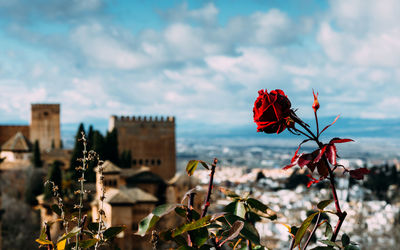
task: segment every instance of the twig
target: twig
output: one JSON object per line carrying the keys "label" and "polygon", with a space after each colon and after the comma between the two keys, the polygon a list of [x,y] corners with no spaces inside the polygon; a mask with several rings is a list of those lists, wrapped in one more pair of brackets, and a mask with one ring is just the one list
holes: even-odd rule
{"label": "twig", "polygon": [[[189,224],[192,220],[192,214],[194,203],[194,197],[196,193],[193,192],[189,194],[188,201],[188,207],[187,218]],[[192,247],[193,245],[191,237],[190,232],[187,233],[188,237],[188,246]]]}
{"label": "twig", "polygon": [[290,250],[292,250],[294,247],[295,241],[295,237],[293,236],[289,249]]}
{"label": "twig", "polygon": [[[46,236],[48,241],[51,241],[51,237],[50,226],[46,221],[45,223],[45,228]],[[47,246],[48,250],[52,250],[53,249],[53,245],[52,244],[48,244]]]}
{"label": "twig", "polygon": [[[87,141],[85,137],[85,133],[81,131],[82,136],[80,140],[84,141],[83,142],[84,149],[83,150],[82,167],[81,167],[77,169],[82,171],[82,175],[81,176],[78,180],[80,182],[79,201],[79,205],[75,205],[78,209],[78,226],[82,224],[82,220],[81,215],[82,217],[83,200],[83,196],[85,191],[84,189],[85,173],[87,162]],[[75,249],[78,250],[79,244],[80,235],[82,230],[81,230],[77,233],[76,238],[76,242]]]}
{"label": "twig", "polygon": [[205,200],[204,207],[202,213],[201,218],[205,216],[207,213],[208,208],[210,205],[210,197],[212,192],[213,184],[213,180],[215,172],[216,166],[217,162],[218,164],[218,159],[216,158],[215,157],[211,168],[210,178],[207,195]]}
{"label": "twig", "polygon": [[97,250],[99,246],[99,243],[102,237],[101,231],[102,227],[103,220],[102,219],[102,215],[105,215],[103,208],[105,196],[104,182],[103,167],[103,162],[100,161],[98,155],[95,156],[97,156],[98,168],[98,172],[100,176],[101,191],[100,202],[101,202],[100,207],[98,211],[99,215],[98,222],[98,227],[97,238],[98,240],[95,245],[95,250]]}

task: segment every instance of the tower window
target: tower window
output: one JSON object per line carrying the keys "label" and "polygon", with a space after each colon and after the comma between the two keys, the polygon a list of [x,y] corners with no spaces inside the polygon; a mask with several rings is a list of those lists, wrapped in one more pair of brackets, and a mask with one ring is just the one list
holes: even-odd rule
{"label": "tower window", "polygon": [[139,159],[139,165],[142,165],[143,164],[143,160],[141,159]]}
{"label": "tower window", "polygon": [[145,161],[145,165],[148,165],[149,161],[147,158]]}
{"label": "tower window", "polygon": [[157,165],[161,165],[161,160],[159,159],[157,159]]}
{"label": "tower window", "polygon": [[133,159],[132,162],[133,165],[136,165],[137,164],[136,159]]}
{"label": "tower window", "polygon": [[151,161],[151,165],[154,165],[155,164],[155,160],[153,158]]}
{"label": "tower window", "polygon": [[43,114],[44,116],[48,116],[48,112],[46,110]]}

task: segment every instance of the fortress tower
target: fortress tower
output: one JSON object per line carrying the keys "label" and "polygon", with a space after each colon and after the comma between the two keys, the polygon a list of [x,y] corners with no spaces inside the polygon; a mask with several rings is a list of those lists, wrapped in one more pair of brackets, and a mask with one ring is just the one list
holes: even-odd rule
{"label": "fortress tower", "polygon": [[40,150],[45,151],[49,150],[53,148],[57,149],[60,148],[61,137],[60,132],[60,104],[31,104],[31,119],[29,137],[30,135],[30,140],[33,144],[37,139],[39,142]]}
{"label": "fortress tower", "polygon": [[175,175],[176,169],[176,158],[175,135],[175,117],[140,117],[123,117],[111,116],[109,122],[109,132],[116,128],[118,136],[118,149],[120,154],[125,150],[130,150],[132,157],[132,168],[139,168],[142,166],[148,166],[152,172],[160,176],[165,180],[171,179]]}

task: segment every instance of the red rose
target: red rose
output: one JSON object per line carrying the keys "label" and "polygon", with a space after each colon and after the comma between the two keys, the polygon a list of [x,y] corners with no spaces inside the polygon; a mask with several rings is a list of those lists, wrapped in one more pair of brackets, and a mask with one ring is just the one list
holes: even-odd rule
{"label": "red rose", "polygon": [[285,130],[290,123],[291,119],[289,119],[291,103],[283,91],[278,89],[272,91],[268,94],[267,90],[259,90],[259,95],[256,101],[255,100],[253,111],[254,121],[257,125],[257,132],[274,133],[280,133]]}

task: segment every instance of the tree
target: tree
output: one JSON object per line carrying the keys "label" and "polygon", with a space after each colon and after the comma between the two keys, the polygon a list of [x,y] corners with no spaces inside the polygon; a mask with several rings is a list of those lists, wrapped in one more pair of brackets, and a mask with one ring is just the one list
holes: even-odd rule
{"label": "tree", "polygon": [[[46,179],[49,181],[52,181],[59,189],[60,194],[61,192],[62,176],[61,165],[62,167],[62,162],[55,160],[51,166],[50,166],[48,174]],[[43,197],[47,200],[53,197],[52,186],[48,184],[45,187],[45,193],[44,191],[45,197]]]}
{"label": "tree", "polygon": [[117,131],[115,128],[110,132],[107,132],[106,136],[105,141],[106,146],[105,147],[104,158],[111,161],[112,162],[117,165],[119,164],[118,142]]}
{"label": "tree", "polygon": [[87,143],[88,150],[92,150],[93,148],[93,138],[94,132],[93,127],[94,126],[90,125],[87,133],[87,141],[88,145]]}
{"label": "tree", "polygon": [[33,170],[29,179],[29,183],[26,187],[25,194],[25,202],[33,206],[38,204],[37,201],[36,196],[37,196],[43,193],[43,177],[41,171],[38,171],[34,169]]}
{"label": "tree", "polygon": [[119,166],[122,168],[131,168],[131,163],[132,161],[131,156],[131,152],[128,150],[124,150],[121,155],[119,160],[120,164]]}
{"label": "tree", "polygon": [[[103,136],[98,130],[95,130],[91,132],[92,136],[92,145],[91,150],[93,150],[97,153],[98,153],[101,159],[103,158],[105,147],[105,140]],[[96,174],[93,169],[97,166],[97,160],[93,160],[88,162],[88,168],[86,172],[86,180],[89,182],[95,182],[96,180]]]}
{"label": "tree", "polygon": [[34,167],[38,168],[42,167],[43,163],[41,159],[41,157],[40,148],[38,140],[35,140],[35,142],[33,146],[33,154],[32,163],[34,166]]}
{"label": "tree", "polygon": [[84,127],[83,123],[81,123],[78,128],[78,130],[75,137],[75,144],[73,149],[71,158],[70,162],[70,166],[69,171],[73,173],[73,178],[77,177],[75,168],[79,166],[80,164],[77,160],[83,157],[83,152],[82,154],[83,148],[83,146],[82,141],[79,140],[82,136],[81,132],[84,132]]}

